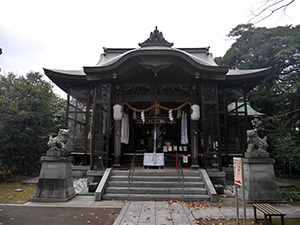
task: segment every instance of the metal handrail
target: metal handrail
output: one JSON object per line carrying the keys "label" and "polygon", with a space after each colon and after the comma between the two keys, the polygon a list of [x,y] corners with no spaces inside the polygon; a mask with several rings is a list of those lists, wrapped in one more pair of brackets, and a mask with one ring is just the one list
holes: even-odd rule
{"label": "metal handrail", "polygon": [[130,200],[130,184],[133,183],[133,173],[135,170],[135,152],[134,152],[131,162],[128,175],[128,200]]}
{"label": "metal handrail", "polygon": [[178,156],[178,153],[176,153],[177,168],[178,178],[178,182],[180,182],[180,178],[181,176],[182,191],[182,202],[184,202],[184,176],[182,166],[180,160]]}

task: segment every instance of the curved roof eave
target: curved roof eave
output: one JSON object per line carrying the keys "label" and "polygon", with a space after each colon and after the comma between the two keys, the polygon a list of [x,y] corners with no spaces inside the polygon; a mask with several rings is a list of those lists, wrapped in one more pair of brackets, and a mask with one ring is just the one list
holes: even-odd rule
{"label": "curved roof eave", "polygon": [[64,91],[67,92],[70,84],[81,84],[88,83],[86,75],[82,70],[67,70],[49,69],[43,68],[43,69],[45,73],[49,78],[52,82],[53,82]]}
{"label": "curved roof eave", "polygon": [[264,77],[270,75],[271,71],[271,68],[262,68],[260,69],[253,69],[245,70],[233,69],[229,69],[228,73],[226,75],[226,80],[237,80],[241,79],[250,78]]}
{"label": "curved roof eave", "polygon": [[224,73],[224,74],[228,72],[228,66],[219,66],[208,61],[204,61],[199,58],[179,49],[170,48],[166,47],[143,47],[145,48],[140,48],[129,51],[119,55],[109,60],[102,64],[90,67],[83,67],[86,74],[106,72],[112,70],[113,70],[122,65],[125,61],[135,57],[150,56],[163,56],[161,57],[168,56],[179,57],[198,69],[213,72]]}

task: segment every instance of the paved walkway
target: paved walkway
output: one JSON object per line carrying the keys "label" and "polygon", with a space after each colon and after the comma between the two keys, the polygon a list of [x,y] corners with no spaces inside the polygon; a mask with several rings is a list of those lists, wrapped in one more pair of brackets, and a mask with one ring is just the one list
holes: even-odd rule
{"label": "paved walkway", "polygon": [[[222,198],[222,203],[200,202],[196,202],[189,205],[184,203],[173,201],[124,201],[100,201],[98,202],[94,201],[94,196],[77,195],[71,201],[63,203],[55,203],[29,202],[22,205],[4,204],[0,204],[0,223],[9,222],[9,224],[46,224],[66,224],[66,220],[73,224],[84,224],[83,221],[89,222],[91,224],[100,224],[95,221],[101,218],[102,222],[107,221],[107,223],[101,223],[107,225],[147,225],[158,225],[162,224],[167,225],[172,225],[197,224],[197,220],[224,219],[236,218],[235,198]],[[300,218],[300,206],[293,206],[285,204],[278,204],[274,207],[287,214],[285,218]],[[247,218],[254,218],[253,209],[251,205],[247,205]],[[243,210],[240,205],[239,211],[242,219]],[[110,218],[117,219],[113,222],[108,222]],[[262,213],[258,212],[258,217],[263,217]],[[41,217],[38,215],[45,215]]]}
{"label": "paved walkway", "polygon": [[[127,225],[150,225],[161,224],[168,225],[199,224],[199,220],[225,219],[236,218],[236,208],[233,206],[224,207],[218,204],[213,206],[209,202],[190,205],[183,203],[171,201],[158,202],[150,201],[135,201],[131,202],[128,202],[122,209],[120,213],[113,225],[118,225],[122,224]],[[286,218],[300,218],[300,206],[294,206],[283,204],[277,204],[279,205],[274,205],[277,209],[286,214]],[[246,208],[246,212],[247,218],[254,218],[253,208],[250,204]],[[241,206],[239,209],[241,219],[243,215],[243,209]],[[258,211],[258,216],[263,218],[263,214]]]}

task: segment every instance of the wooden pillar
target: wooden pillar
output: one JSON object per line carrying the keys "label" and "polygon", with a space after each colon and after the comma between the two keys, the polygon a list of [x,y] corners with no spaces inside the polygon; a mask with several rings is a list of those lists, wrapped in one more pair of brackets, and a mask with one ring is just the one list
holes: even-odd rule
{"label": "wooden pillar", "polygon": [[247,97],[246,91],[243,91],[244,108],[245,114],[245,124],[246,130],[250,128],[249,126],[248,117],[248,110],[247,103],[247,99],[246,95]]}
{"label": "wooden pillar", "polygon": [[249,128],[250,130],[248,119],[248,109],[247,104],[246,91],[243,91],[244,108],[245,113],[244,117],[245,121],[245,131],[243,133],[243,147],[244,147],[243,151],[243,155],[245,154],[247,147],[247,137],[246,132]]}
{"label": "wooden pillar", "polygon": [[91,131],[90,140],[90,170],[93,170],[94,168],[95,159],[94,161],[95,142],[95,131],[96,113],[96,108],[97,90],[97,86],[95,86],[93,96],[93,100],[92,111],[91,120],[90,133]]}
{"label": "wooden pillar", "polygon": [[219,159],[218,164],[219,171],[222,171],[222,157],[221,140],[221,132],[220,121],[220,117],[219,94],[219,88],[216,84],[216,100],[217,120],[217,125],[218,147],[216,149],[218,156]]}
{"label": "wooden pillar", "polygon": [[[115,119],[115,128],[114,145],[114,162],[113,167],[118,168],[116,167],[121,167],[121,120],[117,121]],[[121,104],[121,95],[120,95],[116,97],[116,104]]]}
{"label": "wooden pillar", "polygon": [[238,99],[235,99],[235,111],[236,109],[235,113],[236,111],[235,115],[236,121],[235,120],[236,125],[235,123],[236,128],[237,144],[238,150],[236,150],[240,153],[241,146],[240,135],[239,117],[239,113],[238,108],[239,110],[238,103]]}
{"label": "wooden pillar", "polygon": [[66,115],[65,124],[65,128],[68,129],[68,124],[69,112],[70,98],[70,88],[68,88],[67,98],[67,102]]}
{"label": "wooden pillar", "polygon": [[90,117],[90,93],[88,90],[86,94],[87,100],[86,110],[85,113],[85,136],[84,134],[85,140],[85,147],[84,158],[84,162],[83,163],[85,167],[87,164],[87,154],[89,150],[89,144],[90,138],[89,140],[90,124],[89,125]]}
{"label": "wooden pillar", "polygon": [[226,92],[224,88],[223,91],[223,103],[224,119],[224,131],[225,147],[225,157],[226,165],[228,168],[229,164],[229,154],[228,137],[228,123],[227,119],[228,113],[226,97]]}
{"label": "wooden pillar", "polygon": [[114,146],[114,163],[113,167],[121,167],[121,158],[120,160],[121,154],[121,120],[119,121],[115,121],[115,129]]}
{"label": "wooden pillar", "polygon": [[198,158],[198,136],[197,121],[191,121],[191,150],[192,162],[191,169],[199,169]]}

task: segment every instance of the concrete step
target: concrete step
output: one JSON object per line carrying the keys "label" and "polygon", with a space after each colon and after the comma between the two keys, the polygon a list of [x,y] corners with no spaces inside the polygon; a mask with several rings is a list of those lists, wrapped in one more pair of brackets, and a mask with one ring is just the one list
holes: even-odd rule
{"label": "concrete step", "polygon": [[[149,169],[137,168],[134,172],[133,177],[133,181],[130,185],[130,198],[128,198],[128,178],[129,170],[113,170],[102,199],[129,200],[182,200],[182,185],[181,180],[178,180],[178,171],[174,169]],[[185,201],[210,200],[210,198],[200,175],[200,171],[195,171],[187,169],[183,169],[184,177],[184,193]]]}
{"label": "concrete step", "polygon": [[[150,170],[144,169],[146,170],[138,171],[134,171],[133,175],[136,176],[178,176],[178,174],[176,170],[170,170],[170,171],[162,169],[161,170],[157,169],[153,170],[149,169]],[[128,176],[128,170],[115,170],[112,172],[112,176]],[[184,170],[183,172],[184,176],[191,176],[200,177],[199,171]]]}
{"label": "concrete step", "polygon": [[[134,187],[176,187],[181,186],[181,182],[175,181],[167,181],[161,182],[163,181],[158,181],[152,180],[154,181],[135,181],[129,186]],[[109,181],[108,183],[108,187],[128,187],[128,181]],[[204,183],[202,182],[184,182],[184,186],[187,187],[203,187],[204,189]]]}
{"label": "concrete step", "polygon": [[[112,200],[110,199],[118,200],[127,200],[129,199],[135,201],[148,201],[153,200],[157,201],[170,200],[177,200],[181,201],[182,200],[182,196],[181,194],[175,195],[177,194],[168,194],[170,195],[162,194],[130,194],[129,198],[128,199],[128,194],[104,194],[103,197],[104,200]],[[204,194],[199,194],[195,195],[187,194],[188,195],[184,195],[184,201],[197,201],[210,200],[210,198],[208,195]]]}
{"label": "concrete step", "polygon": [[[151,180],[156,181],[178,181],[178,176],[166,176],[168,175],[162,176],[148,176],[134,175],[133,178],[134,181],[147,181]],[[201,182],[202,180],[199,175],[198,177],[195,176],[184,176],[184,181],[191,182]],[[110,181],[128,181],[128,176],[127,176],[114,175],[110,177]]]}
{"label": "concrete step", "polygon": [[[130,194],[182,194],[182,188],[180,187],[174,187],[170,188],[162,187],[158,188],[148,187],[130,187]],[[128,187],[107,187],[106,189],[106,193],[109,194],[113,194],[111,193],[118,194],[128,194]],[[206,189],[204,188],[185,188],[184,191],[185,194],[206,194]]]}

